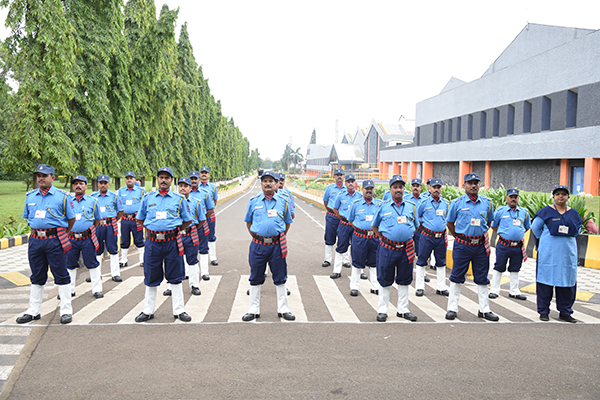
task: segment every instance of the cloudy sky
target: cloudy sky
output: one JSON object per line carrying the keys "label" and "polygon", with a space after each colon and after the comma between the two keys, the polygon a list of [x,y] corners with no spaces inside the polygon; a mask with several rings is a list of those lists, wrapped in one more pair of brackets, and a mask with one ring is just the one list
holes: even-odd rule
{"label": "cloudy sky", "polygon": [[467,82],[479,78],[528,22],[600,30],[600,0],[475,1],[307,0],[300,1],[232,0],[155,0],[158,10],[166,3],[171,8],[180,7],[178,24],[187,23],[196,59],[202,66],[215,98],[221,100],[224,114],[231,117],[254,148],[258,148],[262,158],[279,159],[288,141],[305,152],[312,130],[316,128],[318,144],[334,143],[336,123],[340,141],[345,132],[354,132],[357,127],[366,128],[371,121],[391,123],[404,116],[400,123],[413,130],[416,103],[439,93],[452,75]]}

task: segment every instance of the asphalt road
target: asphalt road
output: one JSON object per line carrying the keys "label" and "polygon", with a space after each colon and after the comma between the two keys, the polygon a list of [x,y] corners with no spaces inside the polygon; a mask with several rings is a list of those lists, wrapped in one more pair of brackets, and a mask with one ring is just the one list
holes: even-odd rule
{"label": "asphalt road", "polygon": [[[33,329],[0,398],[122,399],[153,398],[183,399],[274,398],[344,398],[485,399],[525,398],[600,399],[600,307],[577,302],[575,315],[589,322],[573,324],[556,322],[557,312],[553,310],[550,323],[537,321],[533,296],[523,303],[508,299],[503,289],[501,302],[491,302],[492,311],[501,316],[501,323],[488,323],[478,319],[470,304],[476,301],[476,289],[466,284],[460,302],[459,321],[439,321],[445,310],[447,298],[435,295],[435,286],[427,286],[425,298],[410,297],[411,311],[420,318],[416,323],[403,322],[391,313],[387,323],[375,323],[374,296],[362,288],[359,297],[349,296],[349,269],[344,269],[342,279],[330,280],[331,267],[322,269],[324,211],[298,200],[297,216],[288,236],[289,253],[288,266],[291,310],[299,320],[285,323],[277,317],[275,290],[269,275],[262,291],[261,317],[257,322],[243,323],[240,317],[247,311],[247,253],[250,239],[243,220],[248,199],[258,191],[258,185],[245,194],[218,205],[217,227],[219,266],[211,267],[211,281],[201,283],[202,296],[191,296],[185,285],[186,310],[193,318],[191,323],[174,322],[169,298],[158,307],[152,323],[135,324],[132,319],[141,311],[144,289],[135,251],[130,252],[130,266],[122,271],[123,283],[105,282],[105,299],[94,300],[85,281],[88,272],[79,273],[77,296],[73,301],[74,323],[61,327],[54,297],[43,304],[50,312],[29,327]],[[392,290],[391,306],[397,301]]]}

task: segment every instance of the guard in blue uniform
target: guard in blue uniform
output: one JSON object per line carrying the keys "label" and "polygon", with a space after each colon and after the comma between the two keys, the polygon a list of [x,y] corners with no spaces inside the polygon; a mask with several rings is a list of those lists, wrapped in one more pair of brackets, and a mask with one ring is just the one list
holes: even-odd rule
{"label": "guard in blue uniform", "polygon": [[[418,208],[421,202],[426,198],[425,194],[421,194],[422,185],[422,181],[418,178],[414,178],[411,182],[411,188],[412,196],[408,196],[407,200],[414,202]],[[416,230],[413,238],[415,247],[415,253],[416,257],[415,260],[418,259],[419,253],[419,241],[421,234],[421,230]],[[425,274],[424,279],[425,282],[429,282],[430,280]]]}
{"label": "guard in blue uniform", "polygon": [[72,296],[75,296],[75,289],[77,270],[79,266],[79,257],[82,256],[84,264],[89,270],[93,296],[96,298],[100,298],[104,297],[102,288],[101,271],[99,267],[99,263],[96,257],[96,249],[99,244],[96,235],[96,228],[100,222],[100,212],[96,199],[86,194],[88,180],[85,176],[77,175],[71,182],[73,191],[76,195],[70,197],[75,214],[75,222],[69,234],[72,247],[66,254],[67,260],[67,266],[71,281],[71,290]]}
{"label": "guard in blue uniform", "polygon": [[352,257],[352,270],[350,284],[350,296],[358,296],[358,291],[360,284],[360,279],[365,268],[368,267],[371,287],[369,293],[378,294],[380,286],[377,280],[376,262],[377,250],[379,246],[379,239],[371,228],[371,224],[378,209],[381,205],[382,201],[373,197],[374,189],[374,184],[373,180],[364,180],[362,186],[363,197],[353,201],[352,206],[347,218],[352,225],[354,231],[352,241],[351,253]]}
{"label": "guard in blue uniform", "polygon": [[173,173],[170,167],[161,167],[158,172],[158,178],[159,190],[148,193],[143,199],[137,214],[137,221],[147,229],[144,259],[144,282],[146,286],[144,306],[144,310],[135,318],[135,322],[144,322],[153,318],[156,304],[157,290],[164,277],[170,285],[172,295],[173,317],[185,322],[191,321],[191,317],[184,311],[184,297],[181,283],[184,277],[184,268],[183,257],[184,251],[182,238],[179,234],[180,230],[186,230],[193,220],[188,205],[183,196],[175,193],[170,190],[173,178]]}
{"label": "guard in blue uniform", "polygon": [[442,180],[438,179],[430,179],[431,192],[430,196],[424,197],[421,201],[418,207],[418,212],[421,225],[419,229],[420,235],[418,257],[416,271],[416,280],[415,284],[416,292],[416,296],[423,296],[425,285],[425,270],[432,252],[435,254],[435,264],[437,276],[437,285],[436,294],[447,296],[449,295],[445,281],[447,241],[446,226],[446,219],[449,208],[449,201],[441,197]]}
{"label": "guard in blue uniform", "polygon": [[464,185],[466,194],[452,201],[448,213],[447,226],[450,232],[455,238],[453,250],[453,267],[450,277],[450,287],[446,319],[452,320],[457,317],[461,286],[465,281],[465,275],[471,263],[472,265],[474,280],[478,287],[479,310],[478,317],[491,321],[498,321],[499,317],[491,312],[489,305],[488,292],[488,279],[490,246],[489,241],[488,230],[494,218],[494,209],[490,199],[478,195],[480,184],[480,179],[478,173],[469,173],[464,176]]}
{"label": "guard in blue uniform", "polygon": [[100,212],[100,223],[96,229],[99,246],[96,252],[97,257],[101,269],[102,261],[102,257],[105,247],[110,256],[110,268],[112,280],[116,282],[122,282],[122,278],[120,277],[119,262],[117,245],[118,227],[118,222],[123,214],[123,205],[120,199],[115,192],[108,190],[110,181],[108,175],[99,175],[97,180],[98,182],[99,191],[93,193],[90,195],[96,199]]}
{"label": "guard in blue uniform", "polygon": [[124,213],[121,218],[121,258],[119,266],[124,267],[128,265],[128,252],[131,240],[131,236],[133,236],[134,244],[138,250],[138,259],[140,264],[143,268],[144,244],[143,227],[136,223],[136,215],[140,205],[141,201],[145,194],[145,190],[140,186],[136,184],[135,176],[134,172],[130,171],[125,174],[126,185],[118,190],[117,194],[122,204]]}
{"label": "guard in blue uniform", "polygon": [[492,228],[498,235],[498,240],[495,253],[496,259],[493,270],[489,298],[497,298],[500,291],[502,273],[506,271],[507,266],[507,262],[509,262],[508,268],[510,280],[509,281],[509,297],[521,300],[526,300],[526,296],[522,295],[519,288],[519,274],[522,264],[527,258],[526,251],[526,247],[524,243],[524,235],[531,227],[531,222],[527,209],[518,206],[519,198],[519,190],[515,188],[508,190],[506,198],[507,206],[500,207],[496,210]]}
{"label": "guard in blue uniform", "polygon": [[377,277],[381,287],[379,291],[377,321],[383,322],[387,320],[391,287],[394,281],[397,283],[398,292],[397,316],[414,322],[418,317],[409,311],[408,290],[413,278],[413,264],[415,256],[413,236],[420,223],[415,203],[403,198],[405,181],[400,175],[396,175],[389,181],[392,200],[383,203],[375,215],[371,225],[373,230],[379,238],[380,244],[377,255]]}
{"label": "guard in blue uniform", "polygon": [[341,277],[342,266],[352,267],[348,261],[349,259],[349,249],[354,231],[351,222],[347,220],[353,201],[362,198],[361,193],[355,190],[356,184],[355,178],[353,174],[346,175],[345,184],[346,188],[337,195],[332,207],[334,212],[338,217],[340,221],[338,226],[337,237],[338,238],[333,272],[330,276],[331,279],[336,279]]}
{"label": "guard in blue uniform", "polygon": [[[201,225],[198,230],[200,236],[204,233],[207,240],[210,235],[210,229],[209,220],[213,219],[214,209],[216,204],[213,198],[215,194],[203,189],[199,186],[200,180],[200,171],[192,171],[188,174],[191,181],[191,187],[190,196],[199,200],[205,212],[205,221]],[[208,240],[206,246],[202,244],[199,247],[200,274],[203,280],[209,280],[209,253]],[[214,235],[214,228],[213,230],[213,237]],[[204,240],[200,238],[201,242]]]}
{"label": "guard in blue uniform", "polygon": [[[214,266],[218,265],[216,249],[216,213],[211,213],[207,218],[210,231],[208,238],[209,256],[210,264]],[[218,195],[217,186],[209,181],[210,175],[210,168],[204,165],[200,170],[200,181],[199,188],[205,190],[214,202],[215,208],[218,202]],[[206,274],[202,271],[203,279],[205,275],[208,276],[208,271],[207,269]]]}
{"label": "guard in blue uniform", "polygon": [[31,230],[28,248],[28,255],[31,271],[31,283],[29,307],[23,316],[17,318],[16,323],[27,323],[41,318],[40,311],[43,298],[44,286],[47,280],[49,266],[61,297],[60,306],[61,323],[66,324],[72,322],[72,314],[70,277],[67,271],[66,253],[71,247],[68,235],[76,220],[72,204],[67,193],[54,187],[52,184],[55,179],[54,168],[46,164],[39,164],[36,169],[34,176],[39,187],[27,193],[23,214]]}
{"label": "guard in blue uniform", "polygon": [[343,169],[336,169],[334,172],[335,183],[328,185],[325,190],[323,198],[323,203],[327,211],[325,225],[325,232],[324,236],[325,246],[325,259],[321,267],[328,267],[332,264],[333,248],[337,241],[337,232],[340,221],[339,217],[333,212],[333,205],[337,196],[344,188],[344,176],[345,174]]}
{"label": "guard in blue uniform", "polygon": [[249,250],[250,278],[250,303],[248,313],[242,317],[242,321],[250,321],[260,317],[260,298],[261,286],[264,282],[267,262],[270,268],[276,289],[278,316],[287,320],[295,320],[295,316],[290,312],[288,303],[285,283],[287,279],[287,240],[286,235],[292,222],[290,208],[287,201],[283,197],[274,195],[277,187],[278,175],[270,171],[264,171],[261,177],[262,193],[250,199],[244,220],[252,239]]}

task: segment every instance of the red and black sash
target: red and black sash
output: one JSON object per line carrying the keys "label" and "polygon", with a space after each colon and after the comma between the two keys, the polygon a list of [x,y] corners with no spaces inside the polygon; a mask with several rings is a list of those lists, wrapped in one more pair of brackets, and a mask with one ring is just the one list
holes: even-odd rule
{"label": "red and black sash", "polygon": [[490,244],[488,232],[486,231],[484,235],[471,237],[463,234],[457,233],[455,239],[459,243],[471,246],[478,246],[484,244],[487,256],[491,255],[490,254]]}
{"label": "red and black sash", "polygon": [[112,225],[113,231],[115,236],[118,236],[118,231],[117,218],[115,217],[113,218],[112,219]]}
{"label": "red and black sash", "polygon": [[286,258],[286,257],[288,253],[287,242],[287,238],[285,232],[284,232],[280,234],[280,245],[282,254],[282,258]]}
{"label": "red and black sash", "polygon": [[92,225],[91,229],[90,227],[91,233],[91,238],[93,245],[94,243],[95,250],[98,250],[99,246],[99,243],[97,238],[96,227]]}
{"label": "red and black sash", "polygon": [[190,235],[194,246],[198,246],[199,244],[199,238],[197,229],[196,225],[192,225]]}
{"label": "red and black sash", "polygon": [[72,247],[72,246],[67,233],[65,227],[58,227],[57,230],[57,234],[58,238],[60,241],[64,253],[68,252]]}
{"label": "red and black sash", "polygon": [[380,245],[388,249],[398,251],[403,250],[406,252],[409,262],[412,263],[415,257],[414,246],[414,242],[412,238],[406,242],[396,242],[390,240],[384,236],[382,236],[382,240],[380,240]]}
{"label": "red and black sash", "polygon": [[204,233],[204,236],[209,236],[210,232],[209,226],[207,220],[203,221],[203,225],[202,225]]}
{"label": "red and black sash", "polygon": [[213,212],[210,217],[210,222],[213,223],[216,221],[216,216],[214,212]]}

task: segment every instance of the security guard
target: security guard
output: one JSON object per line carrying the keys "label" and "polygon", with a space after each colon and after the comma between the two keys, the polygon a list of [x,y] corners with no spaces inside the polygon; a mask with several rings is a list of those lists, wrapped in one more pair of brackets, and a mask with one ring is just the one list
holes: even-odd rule
{"label": "security guard", "polygon": [[68,271],[71,279],[71,294],[75,297],[75,288],[77,271],[79,258],[81,253],[84,264],[89,270],[93,296],[98,299],[103,297],[101,273],[100,265],[96,257],[96,250],[99,245],[96,235],[96,228],[100,222],[100,211],[97,203],[97,199],[85,194],[88,187],[88,182],[86,176],[78,175],[71,182],[73,191],[76,195],[70,197],[71,201],[74,205],[75,218],[75,222],[69,234],[72,247],[66,254]]}
{"label": "security guard", "polygon": [[324,236],[325,246],[325,260],[322,264],[322,267],[328,267],[331,265],[333,252],[333,247],[337,241],[337,231],[340,221],[340,220],[334,212],[332,207],[338,194],[344,189],[344,176],[345,174],[343,169],[336,169],[334,172],[335,183],[328,185],[325,190],[323,198],[323,203],[327,211],[325,225],[325,232]]}
{"label": "security guard", "polygon": [[[409,200],[416,204],[418,210],[419,205],[425,198],[425,196],[421,194],[422,182],[420,178],[414,178],[411,182],[411,188],[412,196],[409,196]],[[413,237],[415,248],[415,253],[418,260],[419,252],[419,241],[421,233],[420,230],[416,230]]]}
{"label": "security guard", "polygon": [[185,312],[183,292],[181,283],[184,277],[183,255],[184,251],[182,238],[179,234],[180,230],[185,230],[193,221],[187,202],[181,195],[174,193],[170,190],[173,178],[173,173],[170,167],[161,167],[158,172],[159,190],[148,193],[143,199],[137,214],[137,221],[145,227],[147,231],[144,259],[144,282],[146,286],[144,308],[142,312],[135,318],[135,322],[143,322],[154,318],[157,290],[164,277],[170,284],[172,295],[173,317],[185,322],[191,321],[191,317]]}
{"label": "security guard", "polygon": [[260,298],[261,286],[264,282],[267,263],[269,264],[276,289],[278,316],[287,320],[295,320],[295,316],[290,312],[287,297],[285,284],[287,280],[287,240],[286,235],[292,222],[291,213],[287,201],[280,196],[275,196],[275,190],[277,186],[278,175],[270,171],[264,171],[261,178],[262,193],[250,199],[244,220],[252,239],[249,250],[249,262],[251,271],[250,278],[250,304],[248,313],[242,317],[242,321],[250,321],[260,317]]}
{"label": "security guard", "polygon": [[[214,214],[215,202],[212,195],[209,195],[208,191],[200,188],[199,184],[200,180],[200,172],[196,171],[190,171],[189,176],[192,185],[191,187],[190,196],[198,199],[202,205],[205,213],[205,220],[198,229],[200,237],[204,233],[206,237],[210,236],[210,230],[209,221]],[[209,252],[208,241],[206,246],[201,244],[199,247],[200,273],[203,280],[210,280],[209,271]],[[203,238],[200,238],[202,243]]]}
{"label": "security guard", "polygon": [[450,277],[450,287],[446,319],[453,321],[457,316],[461,286],[465,281],[465,275],[471,263],[475,281],[478,287],[479,310],[478,317],[491,321],[498,321],[499,317],[490,311],[487,286],[489,282],[487,276],[489,269],[489,241],[488,232],[489,226],[494,219],[494,212],[492,203],[490,199],[478,195],[480,184],[480,179],[478,173],[469,173],[464,176],[464,183],[466,194],[452,201],[448,212],[447,225],[450,232],[455,238],[453,250],[453,267]]}
{"label": "security guard", "polygon": [[495,253],[496,257],[493,271],[489,298],[497,298],[499,294],[501,282],[502,273],[506,271],[507,262],[510,260],[508,268],[510,275],[510,282],[509,297],[521,300],[526,300],[526,296],[522,295],[519,288],[519,273],[523,261],[527,260],[526,248],[523,240],[525,234],[531,227],[531,222],[527,209],[518,206],[519,198],[519,190],[515,188],[508,190],[506,198],[507,206],[500,207],[496,210],[492,228],[498,235],[498,240]]}
{"label": "security guard", "polygon": [[98,183],[99,191],[93,193],[90,195],[96,199],[100,212],[100,223],[96,230],[99,244],[96,254],[101,267],[102,261],[102,257],[105,247],[110,256],[110,268],[112,280],[116,282],[122,282],[122,278],[120,277],[118,251],[117,246],[118,226],[118,222],[123,214],[123,205],[120,199],[115,192],[108,190],[110,180],[108,175],[99,175],[97,179]]}
{"label": "security guard", "polygon": [[72,322],[72,313],[70,279],[67,269],[65,254],[71,247],[68,235],[76,219],[72,204],[67,193],[54,187],[52,184],[55,179],[54,168],[46,164],[39,164],[36,169],[34,176],[39,187],[27,193],[24,207],[23,216],[31,229],[28,248],[28,255],[31,271],[31,283],[29,307],[23,316],[17,318],[16,322],[20,324],[30,322],[41,318],[40,311],[43,298],[44,286],[47,280],[49,266],[61,297],[60,306],[61,324],[67,324]]}
{"label": "security guard", "polygon": [[379,208],[373,219],[372,228],[380,240],[380,244],[377,256],[377,275],[378,281],[382,287],[379,291],[377,321],[385,322],[388,316],[390,292],[394,279],[398,286],[398,292],[397,317],[406,319],[414,322],[418,317],[410,312],[408,306],[408,288],[413,278],[413,264],[415,255],[413,235],[420,223],[415,203],[403,198],[405,182],[400,175],[396,175],[389,181],[392,200],[384,203]]}
{"label": "security guard", "polygon": [[136,214],[139,208],[141,201],[145,194],[145,190],[140,186],[136,184],[135,173],[130,171],[125,174],[126,185],[118,190],[117,194],[122,203],[124,213],[121,219],[121,258],[119,266],[124,267],[128,265],[128,251],[130,246],[131,236],[133,234],[134,243],[138,250],[138,259],[140,264],[143,268],[144,242],[143,227],[136,223]]}
{"label": "security guard", "polygon": [[436,294],[445,296],[449,295],[445,281],[445,273],[447,244],[446,223],[446,219],[449,208],[449,201],[441,197],[442,180],[438,179],[431,179],[431,195],[424,198],[418,206],[417,210],[421,224],[419,228],[420,236],[418,257],[416,271],[416,280],[415,284],[416,292],[416,296],[424,296],[425,270],[432,252],[435,254],[435,259],[437,275],[437,285]]}
{"label": "security guard", "polygon": [[[210,231],[208,238],[209,256],[211,265],[216,266],[218,265],[216,250],[216,214],[211,212],[207,219]],[[210,174],[210,168],[204,165],[200,170],[200,181],[199,188],[205,190],[213,201],[216,208],[218,200],[218,193],[216,185],[209,182]],[[203,278],[208,275],[208,269],[205,274],[202,271]]]}
{"label": "security guard", "polygon": [[349,259],[348,253],[348,249],[351,243],[353,232],[352,224],[347,220],[353,201],[362,198],[362,194],[354,189],[356,182],[353,174],[346,175],[345,184],[346,188],[337,195],[333,205],[333,210],[340,220],[337,233],[338,240],[337,243],[335,260],[333,272],[330,276],[331,280],[341,277],[342,266],[352,266],[345,260]]}
{"label": "security guard", "polygon": [[379,284],[377,281],[376,260],[377,250],[379,246],[379,239],[371,228],[371,224],[374,216],[381,205],[382,201],[373,197],[374,188],[374,184],[373,180],[364,180],[362,186],[363,197],[355,200],[349,213],[347,219],[352,225],[354,231],[352,241],[351,254],[352,252],[352,269],[350,285],[350,296],[358,296],[358,291],[360,284],[360,278],[366,266],[369,267],[369,274],[371,287],[370,292],[374,294],[379,294]]}

